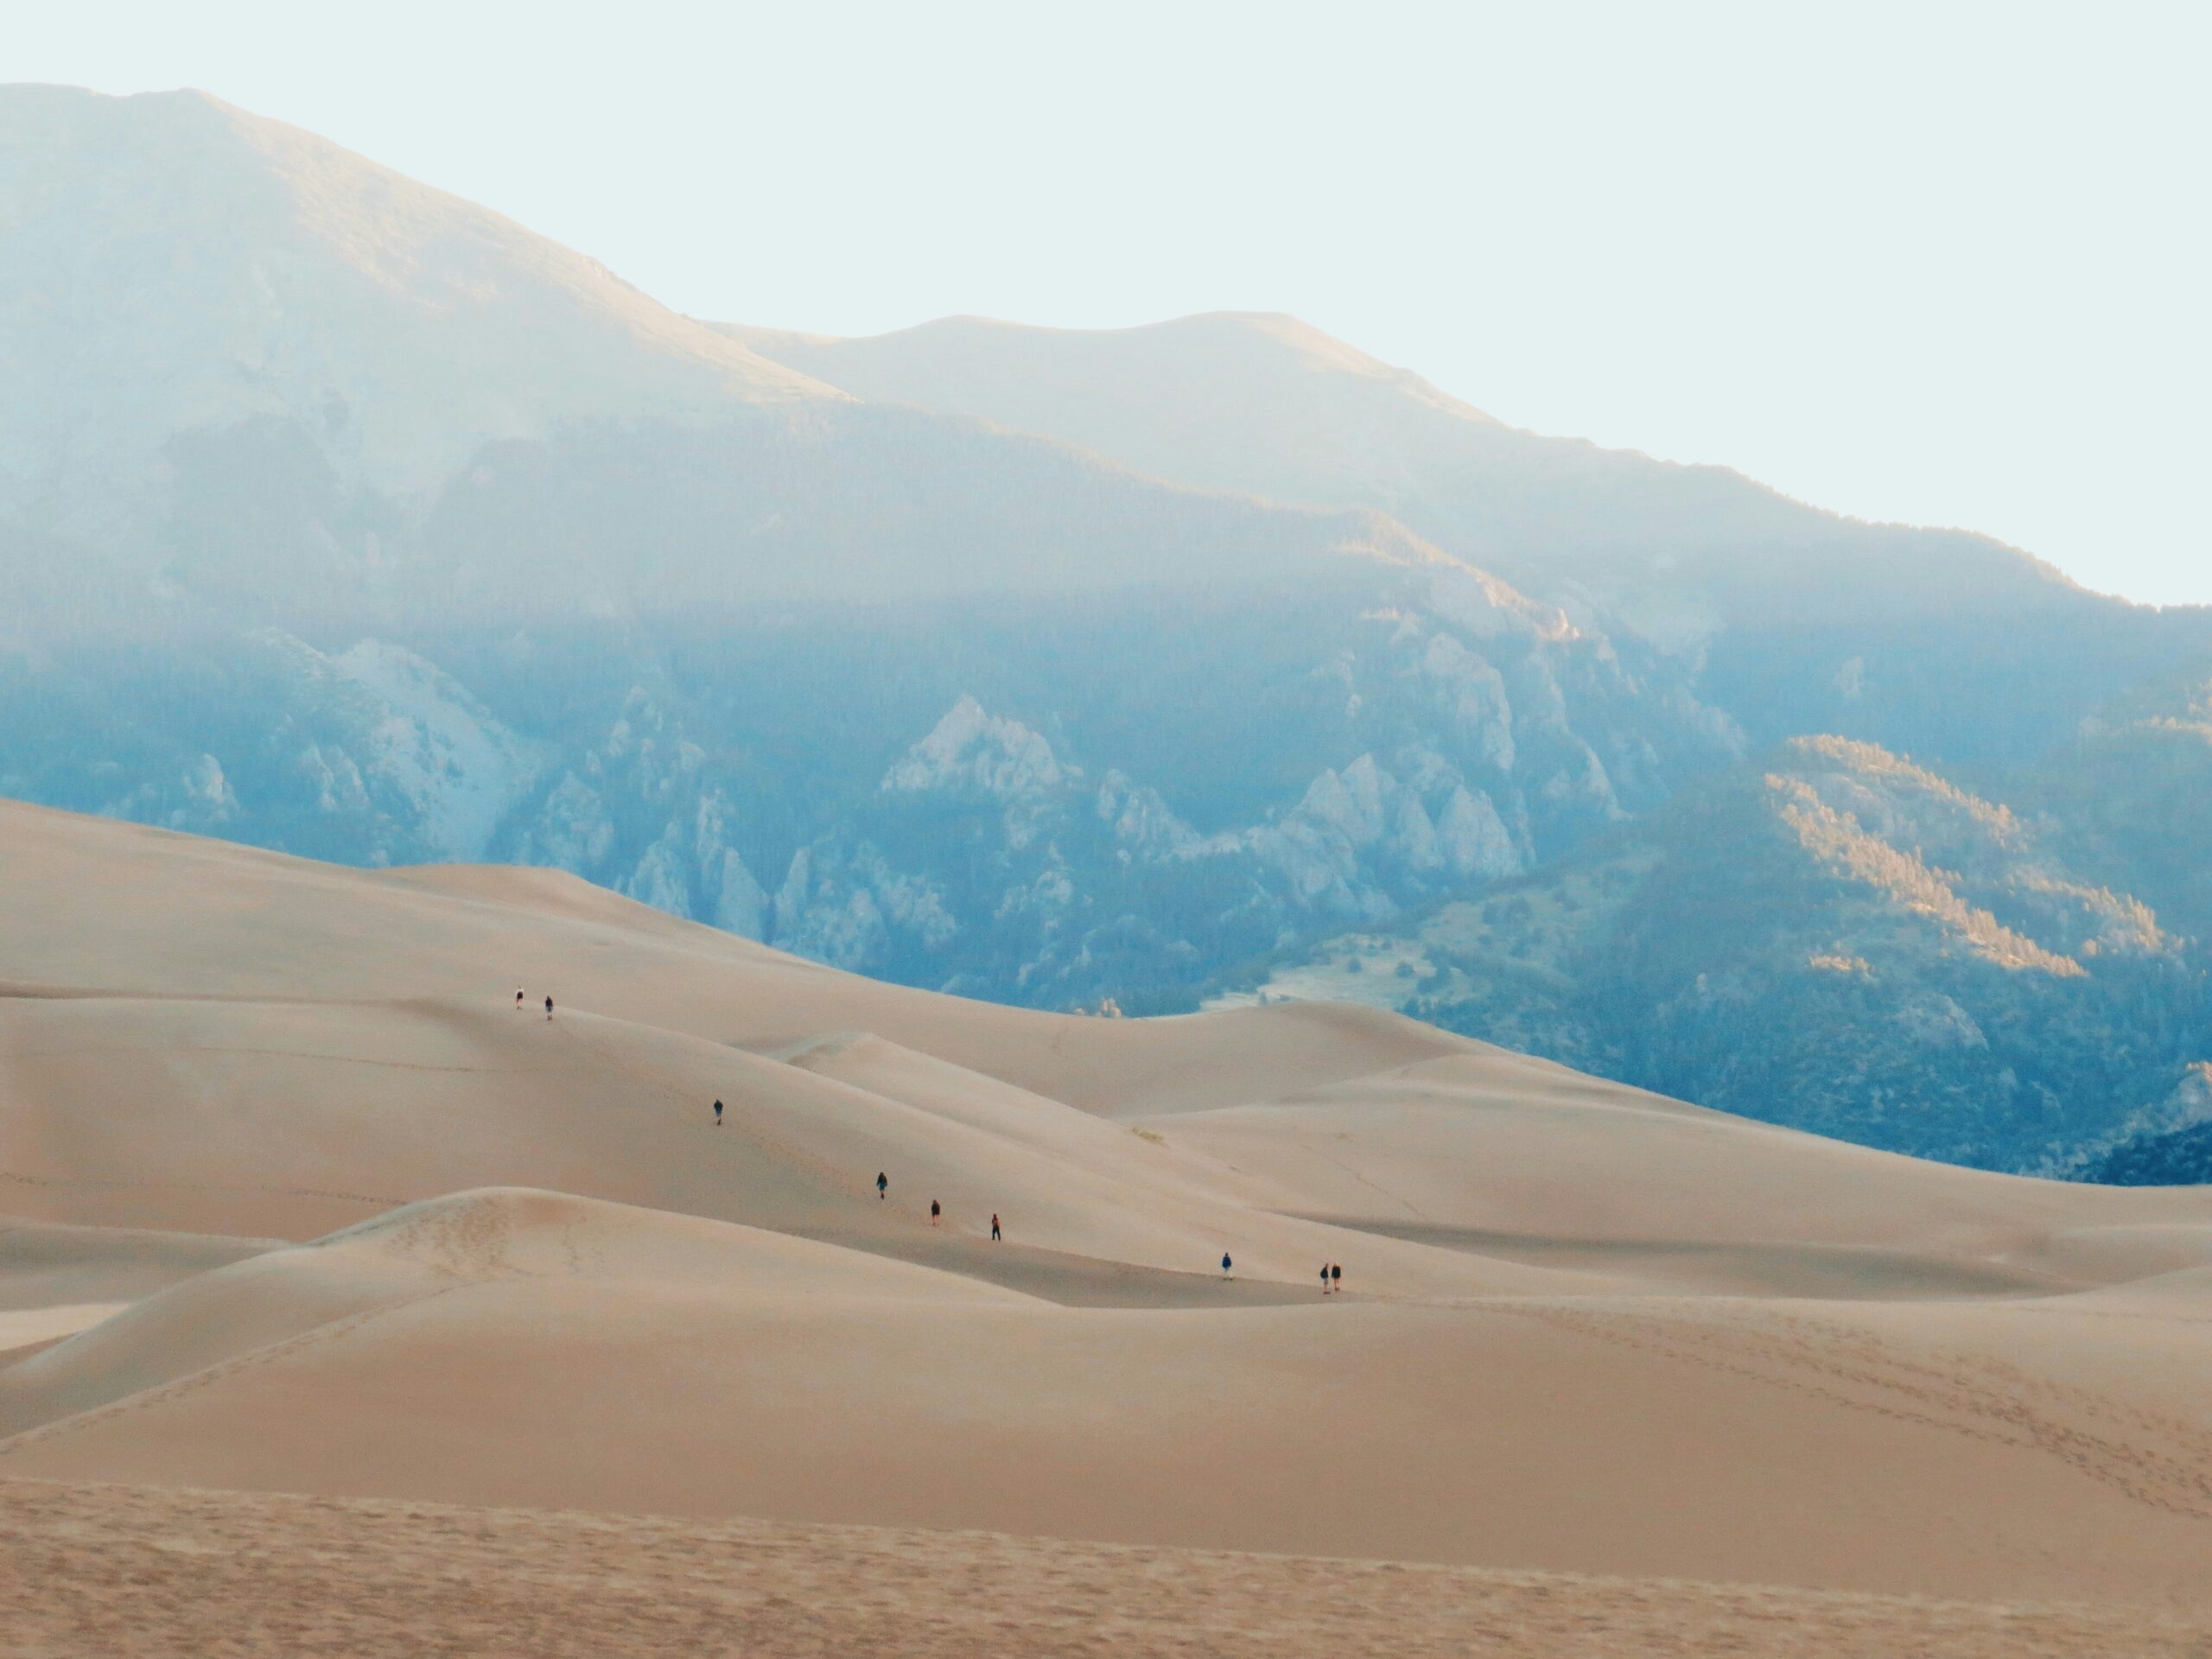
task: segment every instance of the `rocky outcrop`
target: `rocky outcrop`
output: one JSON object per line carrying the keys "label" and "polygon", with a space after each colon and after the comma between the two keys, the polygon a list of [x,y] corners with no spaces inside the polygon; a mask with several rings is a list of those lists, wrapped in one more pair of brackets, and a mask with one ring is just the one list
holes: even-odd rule
{"label": "rocky outcrop", "polygon": [[2212,1017],[2204,953],[2134,898],[2094,881],[2066,861],[2064,826],[2031,819],[1905,758],[1863,742],[1821,736],[1795,741],[1747,766],[1694,785],[1632,828],[1522,879],[1295,946],[1259,974],[1220,986],[1222,997],[1349,995],[1701,1103],[1909,1153],[2033,1173],[2079,1176],[2121,1147],[2183,1131],[2212,1109],[2195,1055]]}

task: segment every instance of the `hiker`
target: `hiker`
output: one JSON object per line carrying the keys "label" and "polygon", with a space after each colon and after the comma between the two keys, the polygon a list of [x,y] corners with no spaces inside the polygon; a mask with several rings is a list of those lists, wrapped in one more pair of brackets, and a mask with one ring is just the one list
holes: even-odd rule
{"label": "hiker", "polygon": [[550,995],[544,999],[544,1005],[546,1018],[550,1022],[554,1018],[554,1001]]}
{"label": "hiker", "polygon": [[1322,1290],[1325,1295],[1330,1293],[1331,1284],[1331,1273],[1329,1264],[1325,1263],[1319,1272]]}
{"label": "hiker", "polygon": [[930,1211],[932,1227],[937,1226],[941,1212],[940,1205],[938,1200],[932,1199]]}
{"label": "hiker", "polygon": [[1001,1242],[1001,1230],[1000,1218],[997,1213],[994,1212],[991,1219],[990,1230],[990,1236],[993,1242]]}
{"label": "hiker", "polygon": [[724,1110],[724,1103],[717,1098],[713,1103],[714,1124],[718,1128],[722,1124]]}
{"label": "hiker", "polygon": [[887,1196],[887,1174],[880,1172],[875,1182],[880,1201]]}
{"label": "hiker", "polygon": [[1340,1264],[1332,1263],[1330,1268],[1331,1287],[1332,1291],[1341,1291],[1342,1268]]}
{"label": "hiker", "polygon": [[1224,1278],[1227,1279],[1230,1274],[1233,1264],[1231,1255],[1225,1250],[1220,1262]]}
{"label": "hiker", "polygon": [[514,1006],[516,1011],[522,1011],[525,1000],[525,990],[522,988],[518,987],[516,992]]}

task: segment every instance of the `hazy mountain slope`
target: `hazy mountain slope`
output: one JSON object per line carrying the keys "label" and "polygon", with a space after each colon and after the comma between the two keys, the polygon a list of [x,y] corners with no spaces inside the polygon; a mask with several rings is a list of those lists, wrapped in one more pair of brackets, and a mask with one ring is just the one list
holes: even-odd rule
{"label": "hazy mountain slope", "polygon": [[[219,296],[170,296],[234,331],[219,341],[184,331],[149,348],[179,366],[153,384],[235,378],[234,350],[279,354],[310,336],[338,355],[293,363],[274,404],[160,404],[146,418],[179,423],[142,493],[143,524],[0,531],[0,555],[25,578],[1,667],[0,789],[51,803],[369,864],[489,855],[562,866],[673,911],[880,974],[1046,1004],[1179,994],[1220,965],[1332,917],[1374,916],[1550,855],[1738,752],[1734,728],[1687,693],[1684,671],[1631,641],[1618,649],[1372,512],[1287,506],[1171,486],[1050,442],[955,417],[824,398],[767,409],[737,399],[689,420],[673,393],[641,407],[618,375],[599,410],[513,438],[463,397],[438,413],[467,454],[411,493],[372,467],[316,413],[353,364],[392,357],[383,324],[344,308],[348,280],[319,281],[253,308]],[[378,256],[414,270],[429,225],[459,215],[494,256],[563,272],[597,268],[331,149],[196,99],[118,102],[34,90],[16,100],[27,120],[54,102],[57,211],[42,232],[90,270],[136,237],[201,270],[201,219],[137,221],[125,199],[69,183],[110,149],[136,156],[122,170],[187,167],[206,198],[290,200],[308,156],[318,182],[313,209],[255,218],[241,266],[321,270],[332,226],[393,226]],[[962,775],[892,772],[950,710],[978,697],[1063,755],[1048,803],[977,804]],[[597,394],[594,317],[567,323],[515,302],[511,320]],[[391,301],[410,328],[476,325],[408,289]],[[216,135],[179,160],[157,146],[170,119]],[[37,346],[53,321],[17,313],[0,333]],[[399,355],[428,375],[451,355],[423,337]],[[655,329],[689,328],[620,290]],[[110,334],[158,327],[124,308]]]}
{"label": "hazy mountain slope", "polygon": [[[1829,730],[1987,766],[2034,753],[2146,674],[2185,666],[2207,619],[2094,599],[1992,543],[1847,524],[1735,478],[1514,432],[1420,381],[1284,319],[1224,315],[1101,336],[957,322],[873,342],[738,341],[660,308],[582,257],[316,140],[191,94],[126,99],[24,87],[0,92],[0,365],[13,376],[0,423],[0,792],[366,865],[486,857],[556,866],[682,915],[897,981],[1048,1007],[1180,1009],[1230,965],[1543,870],[1789,730]],[[2203,932],[2186,848],[2126,840],[2119,807],[2106,830],[2046,842],[2082,884],[2141,893],[2179,933]],[[2156,999],[2107,1030],[2123,1069],[2138,1052],[2188,1058]],[[871,395],[938,394],[956,412],[862,401],[767,359],[814,352]],[[2115,1131],[2106,1101],[2045,1141],[2092,1156]],[[1713,835],[1768,834],[1770,813],[1716,820]],[[1483,567],[1489,549],[1532,575],[1522,589]],[[1560,1023],[1529,1041],[1582,1054]],[[1703,912],[1667,917],[1694,942]],[[2080,785],[2118,804],[2120,779]]]}
{"label": "hazy mountain slope", "polygon": [[779,363],[815,365],[810,371],[868,399],[961,410],[1015,429],[1047,433],[1161,477],[1319,505],[1417,500],[1424,476],[1474,443],[1506,442],[1510,429],[1405,370],[1389,367],[1287,315],[1221,313],[1129,329],[1097,332],[1038,328],[974,317],[952,317],[874,339],[843,340],[722,324],[718,330]]}
{"label": "hazy mountain slope", "polygon": [[2057,823],[2071,858],[2105,880],[2126,887],[2153,904],[2171,925],[2202,939],[2212,940],[2212,676],[2201,665],[2195,673],[2145,683],[2085,721],[2069,742],[2019,779],[2022,801]]}
{"label": "hazy mountain slope", "polygon": [[[10,92],[11,257],[0,352],[23,368],[27,434],[120,472],[40,461],[30,494],[0,498],[0,568],[17,602],[0,625],[0,789],[36,799],[368,864],[494,855],[561,865],[672,910],[880,973],[1048,1003],[1185,985],[1319,915],[1371,915],[1548,855],[1735,753],[1734,728],[1686,693],[1683,670],[1573,626],[1373,511],[1288,506],[1168,484],[1043,438],[818,390],[620,285],[591,262],[316,140],[191,94],[124,100],[28,87]],[[1065,755],[1051,833],[974,845],[958,778],[886,778],[949,710],[979,696]],[[1362,761],[1385,770],[1373,801],[1340,785]]]}
{"label": "hazy mountain slope", "polygon": [[546,442],[486,446],[424,516],[415,546],[424,573],[464,604],[488,613],[662,614],[699,602],[728,607],[809,601],[872,605],[1008,594],[1092,594],[1116,588],[1298,584],[1333,578],[1343,560],[1390,566],[1459,568],[1382,514],[1289,508],[1184,490],[1035,439],[909,410],[849,407],[812,412],[804,421],[744,414],[708,429],[648,424],[570,431]]}
{"label": "hazy mountain slope", "polygon": [[1238,996],[1349,995],[1683,1097],[1881,1146],[1998,1167],[2072,1169],[2103,1147],[2201,1116],[2184,1071],[2212,1045],[2202,955],[2138,900],[2085,880],[2063,860],[2058,836],[1870,745],[1825,738],[1800,740],[1765,760],[1691,789],[1640,824],[1491,894],[1445,904],[1392,930],[1346,934],[1266,966]]}
{"label": "hazy mountain slope", "polygon": [[[1681,670],[1644,647],[1582,635],[1464,569],[1332,554],[1323,521],[1306,542],[1246,540],[1282,574],[1274,584],[1022,596],[860,608],[824,602],[692,604],[690,614],[569,620],[532,609],[531,551],[553,558],[574,524],[517,480],[510,496],[547,537],[513,536],[508,619],[382,620],[372,636],[329,619],[239,633],[212,621],[146,632],[119,652],[108,632],[0,652],[0,791],[365,864],[461,856],[556,865],[665,907],[872,973],[1051,1006],[1176,990],[1294,931],[1394,911],[1552,857],[1741,752],[1735,728],[1683,690]],[[1221,498],[1223,540],[1262,512]]]}
{"label": "hazy mountain slope", "polygon": [[777,359],[864,396],[960,411],[1061,438],[1165,477],[1281,499],[1382,508],[1450,553],[1481,565],[1610,635],[1635,632],[1686,657],[1703,699],[1726,710],[1762,744],[1806,730],[1834,731],[1966,764],[2037,756],[2094,708],[2147,675],[2185,667],[2212,651],[2212,609],[2152,611],[2084,592],[2029,555],[1966,532],[1866,524],[1816,510],[1717,467],[1683,467],[1513,429],[1287,316],[1222,313],[1121,331],[1052,330],[958,317],[880,337],[843,340],[733,327],[728,332]]}
{"label": "hazy mountain slope", "polygon": [[251,607],[269,620],[506,604],[570,613],[811,595],[868,603],[924,594],[1079,590],[1141,581],[1279,580],[1299,555],[1333,546],[1419,560],[1437,555],[1373,514],[1328,518],[1209,499],[957,419],[851,408],[849,399],[657,304],[588,258],[307,134],[188,92],[119,99],[57,86],[0,87],[0,520],[74,544],[70,599],[98,621],[96,601]]}
{"label": "hazy mountain slope", "polygon": [[1063,438],[1158,475],[1286,500],[1382,507],[1465,556],[1548,589],[1577,583],[1653,630],[1809,616],[1839,601],[1872,612],[2005,609],[2062,601],[2069,587],[2047,567],[1981,537],[1858,524],[1790,500],[1722,467],[1679,466],[1508,427],[1404,371],[1386,365],[1289,316],[1225,312],[1116,331],[1055,330],[958,317],[873,339],[836,340],[734,327],[724,331],[766,355],[863,397],[956,410]]}
{"label": "hazy mountain slope", "polygon": [[715,412],[735,402],[838,402],[835,394],[659,306],[597,264],[479,207],[409,181],[314,136],[188,92],[116,99],[67,87],[0,87],[0,506],[81,520],[98,490],[116,489],[126,505],[158,475],[162,449],[175,433],[266,416],[302,423],[352,482],[404,493],[433,486],[486,438],[540,435],[575,417]]}

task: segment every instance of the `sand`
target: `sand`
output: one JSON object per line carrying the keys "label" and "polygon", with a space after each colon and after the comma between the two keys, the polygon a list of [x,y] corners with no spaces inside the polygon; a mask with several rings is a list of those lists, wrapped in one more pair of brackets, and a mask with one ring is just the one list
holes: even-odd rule
{"label": "sand", "polygon": [[1700,1659],[1745,1653],[1779,1659],[2196,1659],[2212,1649],[2212,1624],[2108,1607],[1979,1605],[1750,1587],[1109,1546],[993,1535],[735,1522],[698,1526],[648,1518],[0,1481],[0,1619],[12,1654],[47,1656],[130,1653],[156,1659],[230,1656],[576,1656],[744,1653],[750,1659],[823,1659],[827,1656],[1115,1656],[1116,1659],[1338,1659],[1351,1654],[1526,1659]]}
{"label": "sand", "polygon": [[[909,1560],[907,1605],[950,1652],[993,1605],[1035,1651],[1090,1651],[1070,1573],[1112,1601],[1118,1575],[1240,1586],[1221,1627],[1351,1642],[1321,1603],[1271,1602],[1273,1577],[1372,1586],[1376,1568],[1254,1566],[1253,1552],[1484,1569],[1456,1595],[1514,1619],[1620,1618],[1618,1652],[1755,1651],[1899,1651],[1895,1597],[2078,1605],[2075,1651],[2152,1651],[2212,1605],[2212,1190],[2097,1190],[1929,1166],[1698,1109],[1362,1008],[1286,1006],[1137,1022],[1013,1011],[855,979],[686,924],[544,871],[353,872],[21,806],[0,813],[0,1476],[81,1486],[87,1528],[188,1528],[156,1487],[572,1513],[478,1523],[506,1541],[470,1572],[589,1578],[565,1553],[677,1516],[690,1529],[748,1526],[827,1585],[875,1549]],[[359,1523],[410,1560],[405,1510],[194,1497],[237,1527],[301,1534],[266,1564],[297,1595],[324,1570],[310,1536]],[[1914,1605],[1916,1651],[2039,1651],[2008,1616]],[[931,1600],[930,1573],[968,1573],[979,1551],[1022,1555],[1025,1589],[1004,1604]],[[1412,1652],[1455,1638],[1359,1589],[1364,1643]],[[849,1624],[760,1625],[797,1653],[881,1632],[873,1595]],[[1190,1651],[1204,1623],[1161,1616],[1138,1651]],[[723,1592],[674,1568],[664,1594],[706,1618]],[[848,1527],[934,1529],[959,1538],[853,1543]],[[1088,1546],[974,1542],[976,1533],[1094,1541]],[[1345,1294],[1319,1294],[1322,1262],[1344,1264]],[[559,1009],[514,1011],[517,982]]]}

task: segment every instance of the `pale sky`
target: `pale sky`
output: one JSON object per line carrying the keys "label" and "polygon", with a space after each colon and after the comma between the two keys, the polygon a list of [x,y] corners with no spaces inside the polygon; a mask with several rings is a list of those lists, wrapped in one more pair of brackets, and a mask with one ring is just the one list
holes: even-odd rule
{"label": "pale sky", "polygon": [[118,93],[188,85],[308,129],[588,252],[660,300],[696,315],[842,334],[879,333],[957,311],[1065,327],[1113,327],[1221,308],[1287,310],[1518,425],[1738,468],[1805,499],[1866,518],[1970,526],[2030,549],[2091,586],[2151,602],[2212,601],[2206,484],[2212,375],[2212,5],[1610,6],[1339,3],[894,4],[245,3],[0,0],[0,80],[58,80]]}

